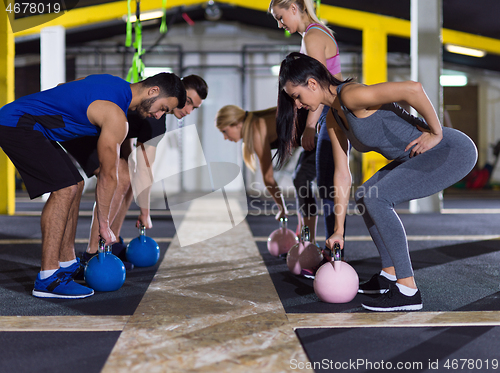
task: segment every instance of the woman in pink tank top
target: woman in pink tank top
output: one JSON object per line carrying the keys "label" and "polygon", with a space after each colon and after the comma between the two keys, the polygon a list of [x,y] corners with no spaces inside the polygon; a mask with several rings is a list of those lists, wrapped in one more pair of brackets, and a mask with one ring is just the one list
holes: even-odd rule
{"label": "woman in pink tank top", "polygon": [[[310,29],[314,29],[322,31],[326,35],[331,38],[331,39],[337,48],[337,53],[333,56],[326,59],[326,66],[330,73],[334,76],[341,73],[340,57],[339,54],[337,43],[331,32],[325,25],[316,23],[310,23],[303,34],[303,38],[308,33]],[[307,54],[307,49],[305,45],[304,38],[301,46],[300,53]]]}
{"label": "woman in pink tank top", "polygon": [[[287,30],[292,34],[296,32],[302,36],[302,40],[300,52],[314,58],[324,64],[328,69],[338,80],[342,80],[339,51],[333,32],[322,23],[316,15],[312,0],[270,0],[269,11],[277,21],[278,27]],[[327,237],[334,233],[335,226],[335,206],[333,200],[335,193],[333,185],[333,176],[334,166],[331,142],[327,132],[326,124],[327,116],[329,121],[335,121],[327,107],[321,105],[316,111],[308,113],[306,128],[301,139],[301,145],[306,150],[312,150],[316,145],[316,175],[319,194],[323,203],[323,213],[325,221],[325,232]],[[304,224],[316,226],[318,218],[312,217],[308,219],[304,218]],[[284,130],[280,135],[285,143],[288,138],[289,134]],[[316,124],[320,127],[319,134],[316,139]]]}

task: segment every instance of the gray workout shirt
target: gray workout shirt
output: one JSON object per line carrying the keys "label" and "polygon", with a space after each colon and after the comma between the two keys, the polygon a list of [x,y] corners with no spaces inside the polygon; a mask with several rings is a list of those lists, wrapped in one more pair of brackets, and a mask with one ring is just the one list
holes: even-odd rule
{"label": "gray workout shirt", "polygon": [[354,115],[351,110],[344,106],[341,97],[341,90],[344,84],[337,86],[337,92],[340,104],[350,128],[347,128],[335,109],[332,109],[335,119],[355,149],[361,152],[365,152],[374,151],[381,154],[389,160],[396,160],[403,161],[408,160],[411,149],[405,152],[406,146],[412,141],[419,137],[422,133],[416,126],[418,125],[424,128],[429,128],[425,121],[412,115],[395,103],[384,104],[378,110],[368,117],[364,118],[359,118]]}

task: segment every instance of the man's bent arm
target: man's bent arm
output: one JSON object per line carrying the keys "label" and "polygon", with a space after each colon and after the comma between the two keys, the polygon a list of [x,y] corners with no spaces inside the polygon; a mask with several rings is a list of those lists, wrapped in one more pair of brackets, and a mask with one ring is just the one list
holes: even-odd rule
{"label": "man's bent arm", "polygon": [[96,201],[97,213],[99,224],[99,233],[108,245],[117,240],[110,228],[110,207],[118,182],[118,165],[120,154],[120,147],[125,138],[128,131],[128,123],[124,112],[115,104],[109,101],[94,101],[89,107],[87,112],[89,120],[94,124],[101,127],[97,148],[100,168],[96,190]]}

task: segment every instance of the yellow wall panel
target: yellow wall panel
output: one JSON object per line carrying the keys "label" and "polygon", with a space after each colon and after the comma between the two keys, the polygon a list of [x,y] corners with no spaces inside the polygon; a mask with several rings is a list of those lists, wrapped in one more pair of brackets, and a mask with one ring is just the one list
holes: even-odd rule
{"label": "yellow wall panel", "polygon": [[[0,6],[0,107],[14,100],[14,37],[11,31],[7,16],[3,7]],[[7,214],[11,215],[15,213],[15,168],[3,151],[0,148],[0,214]]]}

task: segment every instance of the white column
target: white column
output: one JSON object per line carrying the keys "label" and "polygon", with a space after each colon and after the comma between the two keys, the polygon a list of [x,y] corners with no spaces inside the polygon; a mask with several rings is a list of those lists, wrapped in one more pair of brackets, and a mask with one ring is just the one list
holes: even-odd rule
{"label": "white column", "polygon": [[40,33],[41,65],[41,90],[45,90],[66,82],[66,71],[65,40],[65,28],[62,26],[53,26],[44,28],[43,28]]}
{"label": "white column", "polygon": [[[52,88],[61,83],[66,83],[65,46],[65,28],[62,26],[50,26],[42,29],[40,33],[40,89],[41,91]],[[42,196],[42,200],[46,201],[50,195],[50,193],[46,193]],[[85,185],[88,185],[86,181]]]}
{"label": "white column", "polygon": [[[419,81],[423,86],[429,98],[436,110],[442,120],[442,88],[440,85],[440,78],[442,63],[442,40],[441,36],[442,20],[442,0],[411,0],[411,79],[415,81]],[[436,194],[425,198],[410,201],[409,209],[412,213],[435,212],[440,212],[442,207],[442,191]],[[412,114],[416,114],[413,110]]]}

